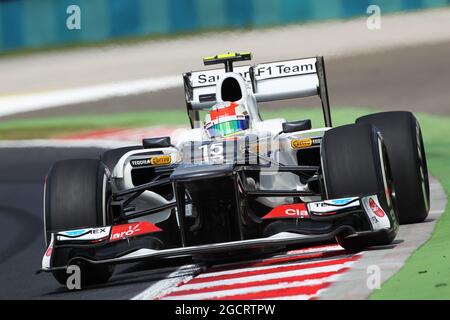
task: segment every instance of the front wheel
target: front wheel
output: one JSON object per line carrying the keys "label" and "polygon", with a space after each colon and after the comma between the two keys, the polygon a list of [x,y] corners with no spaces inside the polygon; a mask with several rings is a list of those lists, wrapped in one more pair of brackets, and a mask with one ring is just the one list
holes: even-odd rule
{"label": "front wheel", "polygon": [[[57,161],[51,168],[46,179],[44,199],[44,210],[46,242],[48,247],[51,234],[59,231],[106,226],[110,221],[109,212],[106,202],[110,192],[108,180],[108,173],[104,165],[99,160],[83,159]],[[81,276],[81,284],[86,285],[98,284],[108,281],[114,270],[113,266],[99,266],[84,264],[80,264]],[[57,250],[53,259],[53,264],[57,266],[66,266],[71,257],[71,253],[66,251],[59,254]],[[64,269],[52,272],[58,283],[65,285],[69,276]]]}
{"label": "front wheel", "polygon": [[327,199],[332,199],[358,196],[376,195],[381,206],[387,211],[391,232],[384,233],[378,237],[370,239],[360,239],[356,237],[349,237],[349,234],[339,235],[336,239],[340,245],[347,249],[354,251],[372,245],[385,245],[391,243],[397,234],[398,222],[393,195],[394,193],[387,154],[381,134],[376,128],[368,124],[352,124],[331,129],[326,132],[322,140],[321,151],[322,167]]}
{"label": "front wheel", "polygon": [[388,154],[392,170],[393,182],[395,187],[398,206],[400,224],[423,222],[429,213],[430,194],[426,156],[420,126],[417,120],[411,112],[395,111],[393,112],[385,112],[373,114],[361,117],[356,120],[357,123],[371,124],[379,129],[384,139]]}

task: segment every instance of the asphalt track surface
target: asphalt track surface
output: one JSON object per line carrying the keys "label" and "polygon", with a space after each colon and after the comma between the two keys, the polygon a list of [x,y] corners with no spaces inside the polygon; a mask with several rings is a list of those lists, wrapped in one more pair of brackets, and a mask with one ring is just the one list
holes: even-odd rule
{"label": "asphalt track surface", "polygon": [[[308,272],[313,272],[313,277],[322,277],[321,267],[338,274],[346,270],[349,263],[354,263],[353,271],[343,274],[344,281],[336,283],[320,297],[325,299],[347,298],[358,299],[365,298],[370,293],[365,284],[367,276],[367,265],[378,264],[383,271],[382,276],[383,281],[398,270],[412,251],[429,237],[436,221],[445,206],[445,195],[434,179],[432,183],[432,211],[426,222],[421,224],[402,226],[399,235],[392,246],[365,251],[361,256],[350,255],[342,250],[332,247],[325,250],[320,250],[312,255],[296,252],[288,253],[249,265],[247,263],[229,268],[210,268],[193,280],[185,276],[197,276],[198,268],[186,269],[183,275],[178,268],[186,263],[182,261],[168,265],[137,264],[118,266],[115,274],[108,284],[79,291],[69,291],[57,283],[49,273],[34,274],[39,269],[44,249],[42,206],[43,184],[44,176],[54,161],[72,158],[97,158],[104,149],[96,148],[44,148],[0,148],[0,177],[0,215],[2,222],[2,242],[0,246],[0,299],[131,299],[140,294],[139,299],[150,299],[160,296],[167,299],[180,298],[209,298],[208,294],[221,294],[226,295],[228,291],[215,291],[209,287],[213,281],[231,282],[239,293],[244,285],[247,291],[237,298],[267,297],[268,292],[261,297],[245,284],[239,284],[241,272],[248,273],[257,279],[263,278],[269,289],[283,271],[286,275],[295,274],[294,279],[304,278]],[[295,287],[291,298],[311,298],[316,292],[305,294],[304,287]],[[315,278],[314,286],[306,288],[319,291],[328,284]],[[165,290],[175,287],[183,279],[188,282],[171,293],[164,294]],[[277,298],[280,292],[272,289],[273,298]],[[316,268],[305,271],[305,265]],[[331,257],[337,260],[325,262]],[[298,264],[304,265],[299,271]]]}

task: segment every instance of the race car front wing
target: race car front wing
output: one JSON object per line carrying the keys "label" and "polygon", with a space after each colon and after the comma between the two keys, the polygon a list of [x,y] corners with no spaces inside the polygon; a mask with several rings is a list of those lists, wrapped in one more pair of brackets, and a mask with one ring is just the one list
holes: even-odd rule
{"label": "race car front wing", "polygon": [[[356,213],[362,215],[368,222],[370,227],[366,230],[357,230],[351,225],[340,225],[330,232],[319,234],[303,234],[292,230],[279,232],[268,237],[191,246],[183,246],[172,248],[163,248],[161,241],[154,235],[163,230],[148,221],[136,222],[103,227],[62,231],[51,234],[50,242],[42,261],[42,267],[39,271],[49,272],[64,269],[73,264],[80,262],[95,264],[116,264],[179,257],[199,257],[210,254],[257,249],[281,249],[293,246],[301,247],[331,240],[340,235],[362,238],[366,240],[375,239],[388,233],[396,232],[396,225],[389,213],[381,207],[377,194],[361,197],[354,197],[284,205],[276,207],[265,215],[262,219],[298,221],[304,219],[309,219],[313,221],[323,221],[337,219]],[[57,252],[71,250],[71,256],[66,265],[56,265],[55,258]]]}

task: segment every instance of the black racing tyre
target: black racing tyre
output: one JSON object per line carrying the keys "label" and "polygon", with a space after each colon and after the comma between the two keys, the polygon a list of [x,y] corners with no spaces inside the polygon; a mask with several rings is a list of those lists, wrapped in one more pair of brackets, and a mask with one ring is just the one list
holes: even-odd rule
{"label": "black racing tyre", "polygon": [[[56,162],[51,168],[46,179],[44,201],[44,211],[46,242],[49,246],[51,232],[90,227],[99,227],[107,225],[111,222],[106,204],[106,199],[110,193],[108,178],[108,173],[104,165],[99,160],[89,159],[76,159]],[[114,270],[113,266],[97,266],[85,264],[80,264],[81,274],[81,284],[86,285],[104,283],[110,278]],[[58,282],[65,285],[68,275],[64,269],[52,272]],[[60,256],[56,254],[54,264],[59,265],[66,265],[71,256]]]}
{"label": "black racing tyre", "polygon": [[130,151],[142,149],[144,148],[141,146],[127,146],[129,147],[125,147],[114,149],[108,150],[103,153],[100,158],[101,160],[106,166],[110,171],[112,171],[119,160],[123,155]]}
{"label": "black racing tyre", "polygon": [[392,112],[384,112],[361,117],[356,120],[357,123],[368,123],[373,125],[379,129],[383,137],[388,153],[396,195],[400,223],[404,224],[421,222],[425,220],[429,213],[430,194],[427,163],[425,151],[420,126],[417,120],[411,112],[396,111]]}
{"label": "black racing tyre", "polygon": [[[328,130],[324,135],[321,146],[322,167],[327,199],[339,198],[355,196],[364,196],[370,194],[376,194],[382,206],[395,213],[395,206],[392,196],[392,185],[390,175],[389,163],[381,135],[376,128],[368,124],[350,124]],[[336,239],[340,245],[349,250],[355,251],[371,245],[385,245],[391,243],[395,237],[398,226],[397,218],[395,214],[390,219],[393,226],[393,231],[385,234],[367,243],[362,239],[346,237],[350,234],[339,235]]]}

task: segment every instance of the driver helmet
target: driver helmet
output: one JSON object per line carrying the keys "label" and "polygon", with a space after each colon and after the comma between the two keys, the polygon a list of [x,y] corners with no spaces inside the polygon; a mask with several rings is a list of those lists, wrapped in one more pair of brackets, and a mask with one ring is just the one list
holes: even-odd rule
{"label": "driver helmet", "polygon": [[248,113],[245,107],[235,102],[219,102],[211,108],[210,112],[206,115],[205,124],[204,126],[210,138],[222,137],[226,137],[248,129],[249,127],[249,118]]}

